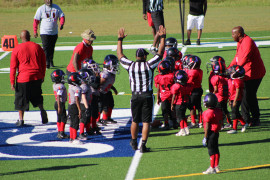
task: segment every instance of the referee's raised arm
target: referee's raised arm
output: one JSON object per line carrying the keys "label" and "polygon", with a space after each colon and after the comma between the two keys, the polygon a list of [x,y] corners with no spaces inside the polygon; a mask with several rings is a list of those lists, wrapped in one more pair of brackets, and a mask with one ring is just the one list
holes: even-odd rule
{"label": "referee's raised arm", "polygon": [[120,28],[118,32],[118,37],[117,52],[118,60],[122,59],[120,58],[124,56],[123,52],[122,43],[123,39],[128,35],[123,34],[125,33],[125,29],[124,28]]}

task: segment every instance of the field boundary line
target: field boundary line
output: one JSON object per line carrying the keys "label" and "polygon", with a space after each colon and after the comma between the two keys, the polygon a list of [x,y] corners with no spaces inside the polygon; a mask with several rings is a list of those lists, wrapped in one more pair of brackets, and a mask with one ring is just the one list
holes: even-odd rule
{"label": "field boundary line", "polygon": [[[159,177],[153,178],[137,179],[138,180],[152,180],[167,179],[177,178],[186,177],[197,176],[202,175],[206,175],[202,173],[193,173],[191,174],[179,175],[173,176],[169,176]],[[270,167],[270,164],[266,164],[262,165],[251,166],[239,168],[226,169],[219,172],[218,174],[226,172],[237,171],[248,170],[253,169],[266,167]]]}
{"label": "field boundary line", "polygon": [[0,52],[6,52],[0,56],[0,60],[4,59],[10,52],[8,51],[9,52],[2,51],[1,47],[0,50]]}

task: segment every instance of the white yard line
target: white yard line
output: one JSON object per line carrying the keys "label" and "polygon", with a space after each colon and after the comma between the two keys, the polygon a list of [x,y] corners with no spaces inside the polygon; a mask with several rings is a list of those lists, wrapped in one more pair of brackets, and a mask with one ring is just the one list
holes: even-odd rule
{"label": "white yard line", "polygon": [[[6,52],[0,56],[0,60],[4,59],[10,52]],[[1,50],[0,48],[0,52],[4,52],[5,51],[1,51],[2,49]]]}

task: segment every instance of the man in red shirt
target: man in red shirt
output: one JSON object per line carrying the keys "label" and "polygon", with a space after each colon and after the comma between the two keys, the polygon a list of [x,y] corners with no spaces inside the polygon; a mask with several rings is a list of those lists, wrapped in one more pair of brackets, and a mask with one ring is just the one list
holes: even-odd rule
{"label": "man in red shirt", "polygon": [[81,36],[83,39],[83,41],[75,47],[74,51],[69,64],[67,67],[67,73],[65,74],[69,75],[72,72],[76,72],[81,69],[81,64],[84,59],[89,58],[87,59],[92,59],[93,49],[92,44],[96,37],[91,29],[86,29],[81,35]]}
{"label": "man in red shirt", "polygon": [[[16,123],[17,126],[24,126],[24,121],[23,119],[24,115],[24,111],[29,111],[29,100],[34,107],[39,107],[41,113],[42,123],[44,124],[48,123],[47,114],[43,107],[43,99],[41,85],[44,80],[46,68],[46,59],[45,54],[43,50],[39,45],[35,43],[30,41],[30,34],[28,30],[23,30],[20,35],[22,43],[16,47],[13,51],[11,56],[10,69],[10,77],[11,89],[15,91],[15,109],[19,111],[19,119]],[[18,72],[16,79],[16,86],[15,81],[16,71]]]}
{"label": "man in red shirt", "polygon": [[[234,58],[228,68],[234,65],[239,65],[244,68],[246,73],[244,79],[244,83],[245,85],[241,108],[242,115],[245,121],[249,123],[250,126],[260,125],[260,112],[257,97],[257,91],[262,80],[266,72],[264,64],[257,46],[253,40],[248,36],[244,33],[244,29],[240,26],[232,28],[232,37],[237,43],[237,47],[236,54]],[[250,120],[250,112],[253,118]]]}

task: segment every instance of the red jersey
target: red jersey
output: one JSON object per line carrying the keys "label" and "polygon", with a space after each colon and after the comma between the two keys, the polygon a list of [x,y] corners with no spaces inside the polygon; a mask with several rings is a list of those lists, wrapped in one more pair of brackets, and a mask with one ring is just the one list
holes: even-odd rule
{"label": "red jersey", "polygon": [[17,78],[16,76],[16,81],[19,83],[23,83],[31,81],[36,80],[44,79],[46,70],[46,59],[45,54],[42,48],[37,44],[33,42],[30,41],[19,44],[12,52],[10,64],[10,81],[11,85],[15,85],[15,80],[16,70],[18,71]]}
{"label": "red jersey", "polygon": [[223,76],[217,75],[213,75],[211,79],[210,80],[213,87],[217,86],[218,91],[214,94],[217,96],[218,100],[218,102],[225,101],[223,100],[227,101],[229,96],[228,84],[228,80]]}
{"label": "red jersey", "polygon": [[261,56],[258,48],[255,43],[249,36],[245,35],[244,36],[237,44],[237,47],[236,54],[233,60],[229,66],[228,68],[234,65],[238,65],[242,66],[245,70],[245,76],[244,80],[248,80],[257,79],[263,78],[266,72],[264,64],[261,58]]}
{"label": "red jersey", "polygon": [[175,71],[180,70],[184,69],[183,68],[182,65],[182,61],[181,60],[177,60],[175,63]]}
{"label": "red jersey", "polygon": [[216,133],[218,133],[220,131],[223,120],[223,114],[222,110],[218,108],[213,108],[215,109],[207,109],[207,110],[203,112],[202,116],[203,118],[204,128],[206,128],[205,125],[206,122],[210,123],[210,130]]}
{"label": "red jersey", "polygon": [[200,69],[190,69],[186,71],[188,75],[188,83],[191,83],[192,84],[194,89],[203,87],[201,86],[203,74],[203,71]]}
{"label": "red jersey", "polygon": [[171,90],[171,88],[174,83],[174,74],[172,73],[168,73],[170,74],[160,75],[160,74],[156,76],[155,75],[154,81],[155,79],[155,86],[158,87],[159,87],[160,91],[160,95],[161,101],[164,101],[168,99],[170,101],[172,97]]}
{"label": "red jersey", "polygon": [[73,52],[73,54],[70,61],[69,65],[67,66],[67,70],[71,72],[76,72],[74,67],[73,62],[74,55],[75,53],[79,54],[78,67],[78,69],[81,69],[81,63],[84,59],[89,58],[91,58],[93,53],[93,47],[90,45],[89,47],[84,41],[82,42],[76,46]]}
{"label": "red jersey", "polygon": [[238,92],[240,93],[238,98],[237,101],[241,101],[243,96],[244,82],[242,79],[229,79],[228,82],[230,95],[229,99],[230,101],[234,100],[234,99],[236,95],[236,89],[237,89],[241,90]]}
{"label": "red jersey", "polygon": [[[167,50],[166,50],[163,55],[163,59],[165,59],[167,56]],[[182,54],[180,50],[179,53],[179,59],[177,60],[181,60],[182,58]]]}
{"label": "red jersey", "polygon": [[183,85],[185,86],[178,84],[180,83],[177,83],[173,84],[173,85],[171,89],[171,93],[174,94],[175,94],[175,98],[173,104],[180,105],[183,103],[187,103],[189,102],[189,98],[193,89],[192,84],[187,83],[186,85]]}

